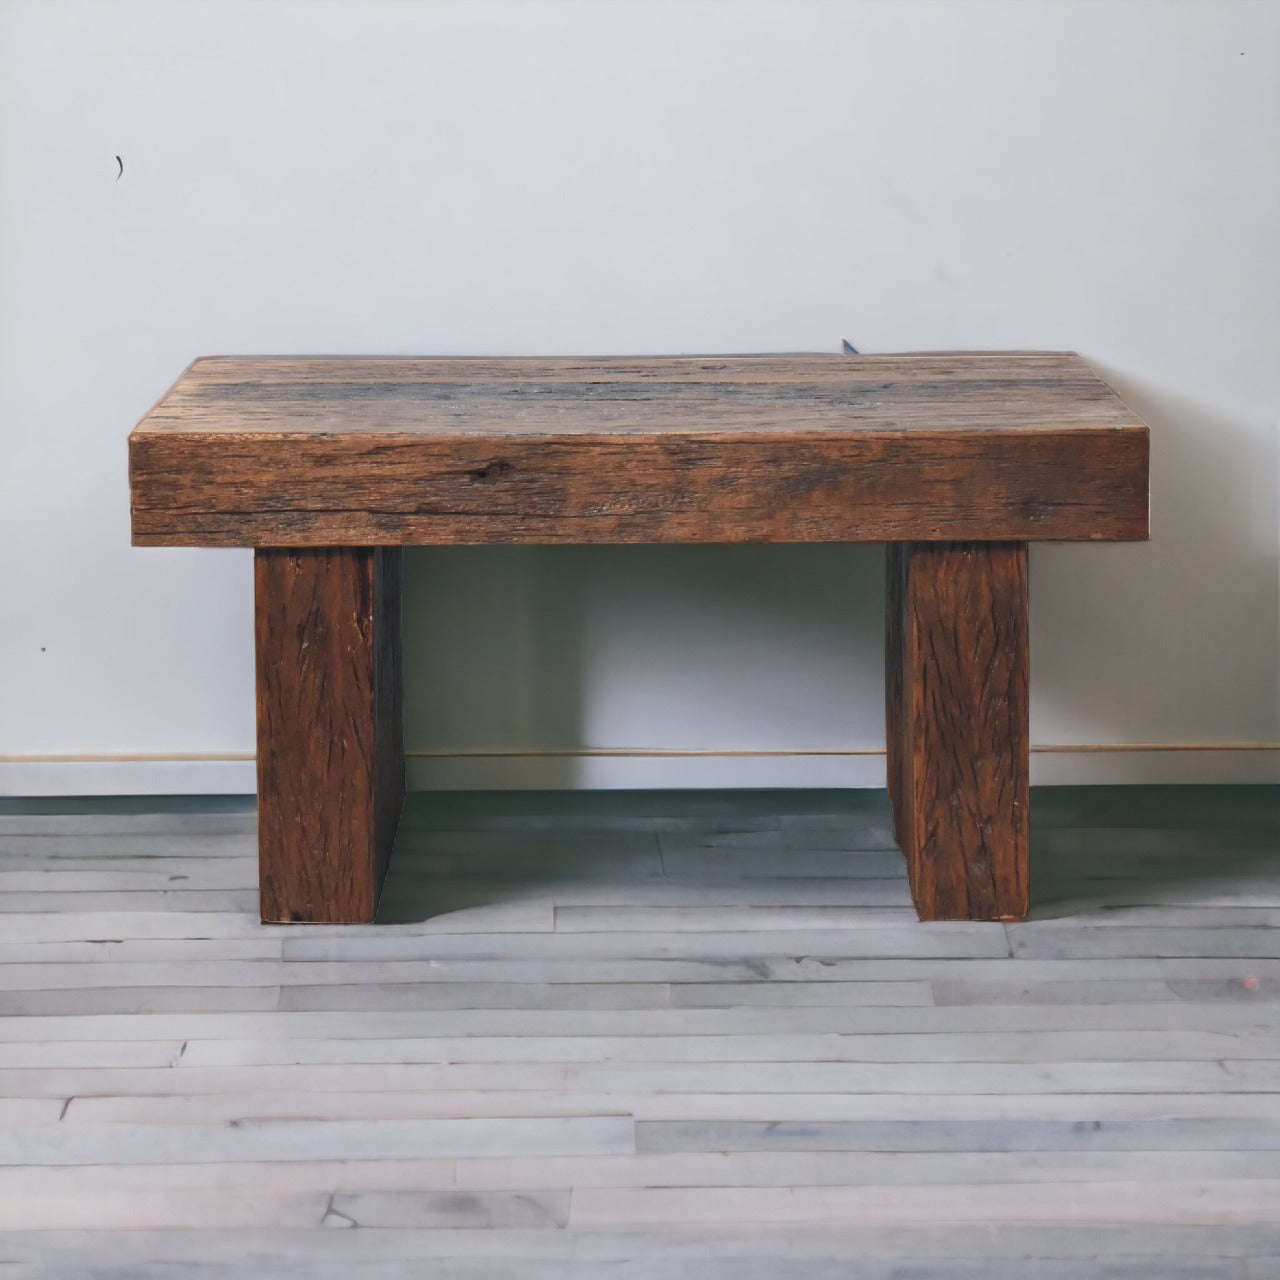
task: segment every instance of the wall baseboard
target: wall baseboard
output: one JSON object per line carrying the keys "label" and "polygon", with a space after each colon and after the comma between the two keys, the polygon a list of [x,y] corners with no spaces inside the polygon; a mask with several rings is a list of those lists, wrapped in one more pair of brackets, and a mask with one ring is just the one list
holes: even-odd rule
{"label": "wall baseboard", "polygon": [[59,796],[249,794],[256,790],[256,767],[253,757],[185,756],[0,757],[0,796]]}
{"label": "wall baseboard", "polygon": [[[844,788],[872,788],[885,786],[884,752],[738,752],[588,751],[556,753],[411,754],[406,761],[409,790]],[[0,757],[0,795],[29,796],[145,794],[249,794],[255,790],[255,766],[252,756]],[[1249,744],[1237,746],[1083,746],[1032,748],[1031,768],[1033,785],[1280,783],[1280,744]]]}

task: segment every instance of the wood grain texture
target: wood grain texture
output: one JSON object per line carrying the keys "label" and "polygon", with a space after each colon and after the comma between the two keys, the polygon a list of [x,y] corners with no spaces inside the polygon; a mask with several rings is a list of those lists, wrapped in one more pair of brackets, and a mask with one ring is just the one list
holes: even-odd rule
{"label": "wood grain texture", "polygon": [[233,358],[198,360],[131,434],[130,451],[134,542],[142,545],[279,546],[517,543],[724,543],[980,539],[1125,540],[1148,537],[1148,430],[1074,354],[962,353],[948,355],[751,357],[572,360]]}
{"label": "wood grain texture", "polygon": [[887,727],[891,786],[899,842],[905,854],[912,896],[921,919],[1019,920],[1025,917],[1028,904],[1028,660],[1026,544],[953,543],[899,546],[888,555]]}
{"label": "wood grain texture", "polygon": [[255,556],[258,749],[259,863],[261,914],[263,921],[364,922],[373,920],[403,797],[403,762],[400,684],[400,552],[396,549],[259,550]]}

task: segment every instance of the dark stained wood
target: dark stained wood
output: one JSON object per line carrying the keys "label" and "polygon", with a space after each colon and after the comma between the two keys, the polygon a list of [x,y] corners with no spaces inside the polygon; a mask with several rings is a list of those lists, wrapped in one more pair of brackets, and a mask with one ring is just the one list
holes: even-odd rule
{"label": "dark stained wood", "polygon": [[256,546],[261,882],[264,920],[372,920],[403,793],[400,710],[399,546],[423,544],[887,542],[886,703],[889,787],[916,905],[923,918],[1021,919],[1027,907],[1027,687],[1026,542],[1033,540],[1134,540],[1148,537],[1148,429],[1075,354],[1019,352],[893,355],[566,359],[239,357],[197,360],[129,437],[133,539],[139,545]]}
{"label": "dark stained wood", "polygon": [[905,856],[913,898],[922,920],[957,919],[1012,920],[1025,918],[1028,902],[1028,704],[1027,551],[1025,544],[955,543],[900,545],[889,553],[886,698],[890,785],[898,837]]}
{"label": "dark stained wood", "polygon": [[674,358],[639,360],[467,360],[243,358],[198,361],[135,430],[129,441],[134,543],[145,545],[359,546],[482,543],[700,543],[957,540],[1128,540],[1148,537],[1148,430],[1076,355],[970,354],[949,355]]}
{"label": "dark stained wood", "polygon": [[1146,437],[1117,432],[1086,438],[1033,433],[1016,436],[776,437],[713,443],[702,437],[616,438],[471,443],[397,438],[282,436],[247,444],[232,437],[148,439],[135,444],[134,542],[150,545],[411,545],[501,543],[797,543],[980,538],[1027,540],[1117,539],[1146,537]]}
{"label": "dark stained wood", "polygon": [[259,853],[261,914],[263,921],[364,922],[373,920],[403,797],[404,777],[401,718],[400,553],[399,549],[259,549],[255,556],[255,618],[257,664]]}

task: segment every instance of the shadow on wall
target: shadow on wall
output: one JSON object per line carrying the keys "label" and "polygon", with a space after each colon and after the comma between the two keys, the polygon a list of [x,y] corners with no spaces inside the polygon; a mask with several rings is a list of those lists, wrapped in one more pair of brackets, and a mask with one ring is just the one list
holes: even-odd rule
{"label": "shadow on wall", "polygon": [[1273,741],[1278,737],[1280,569],[1277,558],[1277,454],[1275,430],[1250,425],[1208,405],[1162,389],[1119,371],[1095,364],[1097,371],[1151,427],[1152,541],[1144,544],[1037,546],[1031,552],[1032,741],[1038,743],[1176,742],[1183,743]]}
{"label": "shadow on wall", "polygon": [[[822,545],[723,547],[494,547],[414,549],[405,558],[405,747],[412,752],[578,752],[585,748],[777,751],[883,746],[883,553],[877,546]],[[574,760],[566,757],[558,784],[571,787],[579,781]]]}

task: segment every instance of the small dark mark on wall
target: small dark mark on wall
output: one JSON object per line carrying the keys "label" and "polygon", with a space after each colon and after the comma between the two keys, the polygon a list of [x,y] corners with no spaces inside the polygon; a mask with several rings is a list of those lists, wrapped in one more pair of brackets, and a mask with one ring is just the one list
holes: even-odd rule
{"label": "small dark mark on wall", "polygon": [[116,155],[115,158],[119,167],[116,181],[119,181],[123,174],[123,162],[121,156]]}

